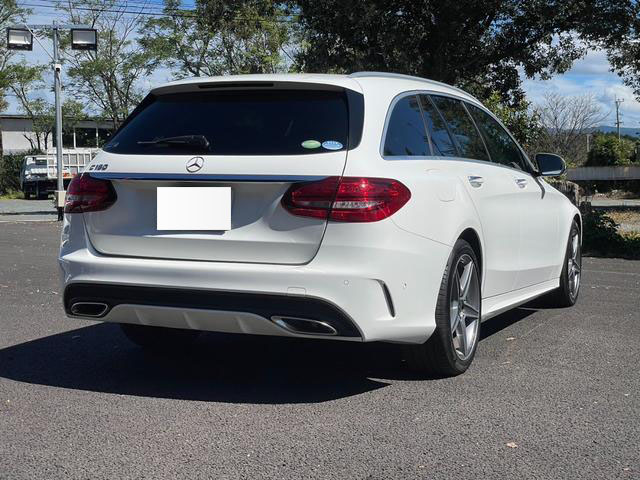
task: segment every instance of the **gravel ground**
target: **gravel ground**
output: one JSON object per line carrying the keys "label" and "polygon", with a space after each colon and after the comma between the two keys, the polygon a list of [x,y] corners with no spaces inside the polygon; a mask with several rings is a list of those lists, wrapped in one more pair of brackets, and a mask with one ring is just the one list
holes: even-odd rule
{"label": "gravel ground", "polygon": [[66,319],[63,315],[55,259],[59,234],[58,223],[7,223],[0,226],[0,416],[0,479],[65,478],[332,478],[583,479],[640,478],[640,376],[638,372],[640,345],[640,262],[585,258],[581,297],[576,308],[557,310],[529,305],[483,323],[483,339],[473,365],[465,375],[449,379],[419,379],[405,372],[397,346],[376,344],[348,344],[206,334],[188,355],[173,358],[149,357],[126,341],[117,326]]}

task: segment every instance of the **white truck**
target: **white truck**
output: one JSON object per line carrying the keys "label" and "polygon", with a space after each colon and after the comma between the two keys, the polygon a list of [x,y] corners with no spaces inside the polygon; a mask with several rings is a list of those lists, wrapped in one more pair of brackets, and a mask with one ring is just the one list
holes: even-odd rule
{"label": "white truck", "polygon": [[[25,199],[29,199],[33,197],[39,199],[47,198],[49,193],[54,192],[57,186],[57,162],[55,149],[50,149],[46,154],[27,156],[24,158],[20,176],[20,181],[21,189],[24,194]],[[94,155],[97,153],[98,149],[63,149],[62,155],[63,173],[63,178],[65,190],[72,178],[83,171],[84,167],[89,164]]]}

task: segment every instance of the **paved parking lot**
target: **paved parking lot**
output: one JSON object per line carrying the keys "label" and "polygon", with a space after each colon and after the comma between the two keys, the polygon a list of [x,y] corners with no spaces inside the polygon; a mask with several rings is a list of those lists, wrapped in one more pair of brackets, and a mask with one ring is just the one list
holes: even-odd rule
{"label": "paved parking lot", "polygon": [[581,479],[640,478],[640,312],[640,262],[605,259],[585,259],[581,297],[576,308],[565,310],[540,309],[537,303],[485,322],[476,362],[466,374],[452,379],[419,379],[405,372],[397,346],[244,337],[206,334],[192,352],[182,358],[147,357],[125,340],[117,326],[66,319],[63,315],[55,260],[60,224],[31,222],[0,224],[0,478],[337,478],[512,478]]}

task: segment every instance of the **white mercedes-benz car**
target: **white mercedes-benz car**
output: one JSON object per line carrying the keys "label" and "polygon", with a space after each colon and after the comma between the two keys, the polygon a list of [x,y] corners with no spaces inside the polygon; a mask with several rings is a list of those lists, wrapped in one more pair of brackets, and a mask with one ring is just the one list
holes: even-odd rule
{"label": "white mercedes-benz car", "polygon": [[441,375],[462,374],[473,360],[480,334],[480,322],[546,293],[557,306],[573,306],[579,293],[581,261],[581,213],[543,177],[563,174],[564,160],[553,154],[539,154],[531,160],[503,126],[476,98],[454,87],[424,79],[392,74],[366,72],[349,75],[258,75],[192,79],[170,83],[152,90],[80,176],[75,177],[68,189],[59,259],[64,290],[64,306],[67,316],[119,323],[131,341],[151,349],[185,347],[202,331],[405,343],[407,363],[413,368]]}

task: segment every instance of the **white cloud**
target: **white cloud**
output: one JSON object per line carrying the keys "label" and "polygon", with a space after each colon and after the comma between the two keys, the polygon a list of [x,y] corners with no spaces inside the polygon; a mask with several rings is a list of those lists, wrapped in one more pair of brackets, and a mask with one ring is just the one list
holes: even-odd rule
{"label": "white cloud", "polygon": [[584,58],[577,61],[569,72],[562,75],[558,75],[549,80],[524,79],[524,88],[530,100],[536,103],[541,101],[545,93],[550,90],[567,96],[583,95],[590,93],[594,95],[596,100],[604,112],[610,112],[603,124],[612,125],[615,120],[615,98],[625,99],[621,106],[621,118],[624,127],[638,127],[640,123],[640,104],[635,97],[631,88],[627,87],[617,75],[610,71],[610,66],[604,51],[595,50],[589,52]]}

